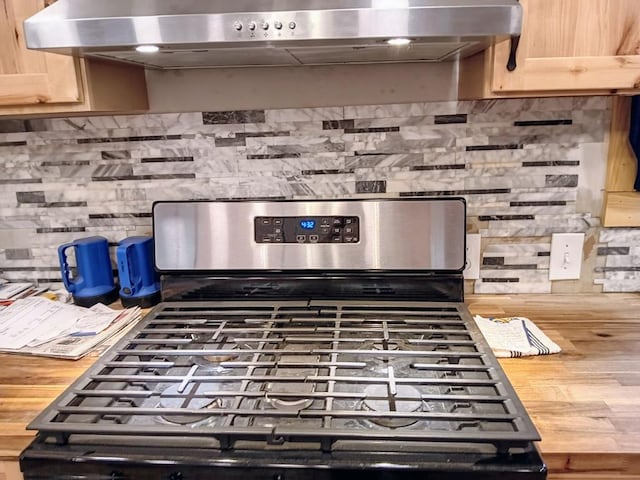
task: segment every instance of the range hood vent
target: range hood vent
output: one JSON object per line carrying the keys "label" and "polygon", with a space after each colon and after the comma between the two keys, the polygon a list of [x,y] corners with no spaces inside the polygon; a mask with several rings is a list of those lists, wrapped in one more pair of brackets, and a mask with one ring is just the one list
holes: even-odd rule
{"label": "range hood vent", "polygon": [[28,48],[79,56],[94,57],[164,69],[245,66],[342,64],[348,63],[428,62],[458,59],[480,51],[492,43],[520,34],[522,13],[518,0],[174,0],[59,0],[24,22]]}

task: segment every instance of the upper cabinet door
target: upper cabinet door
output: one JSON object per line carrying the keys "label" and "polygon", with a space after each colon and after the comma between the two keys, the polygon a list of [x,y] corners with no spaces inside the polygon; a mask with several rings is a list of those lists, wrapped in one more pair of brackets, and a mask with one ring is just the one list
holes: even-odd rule
{"label": "upper cabinet door", "polygon": [[517,54],[517,69],[510,73],[506,68],[510,51],[510,41],[502,42],[494,47],[491,89],[494,93],[560,90],[627,90],[640,89],[640,0],[520,0],[523,8],[523,30]]}
{"label": "upper cabinet door", "polygon": [[82,94],[76,60],[68,56],[32,51],[26,48],[23,29],[23,21],[45,7],[51,0],[0,0],[0,69],[0,106],[16,106],[39,105],[82,102]]}

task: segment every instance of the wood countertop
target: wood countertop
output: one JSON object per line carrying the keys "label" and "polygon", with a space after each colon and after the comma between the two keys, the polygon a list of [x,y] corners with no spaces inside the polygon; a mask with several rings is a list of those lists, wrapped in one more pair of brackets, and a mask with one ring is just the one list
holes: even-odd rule
{"label": "wood countertop", "polygon": [[[501,360],[500,362],[543,438],[539,446],[551,472],[549,479],[577,480],[640,479],[640,294],[598,294],[594,295],[468,295],[466,302],[472,313],[487,316],[524,316],[530,318],[552,339],[562,347],[563,352],[557,355]],[[25,426],[74,380],[96,360],[90,357],[77,361],[57,360],[15,355],[0,354],[0,478],[15,478],[17,457],[33,438],[33,433],[25,431]]]}

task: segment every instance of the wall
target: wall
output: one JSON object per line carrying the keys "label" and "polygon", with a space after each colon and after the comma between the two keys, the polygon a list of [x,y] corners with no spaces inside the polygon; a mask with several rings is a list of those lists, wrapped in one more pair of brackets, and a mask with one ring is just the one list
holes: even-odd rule
{"label": "wall", "polygon": [[[640,287],[637,246],[640,235],[636,230],[600,229],[598,217],[604,180],[610,101],[605,97],[460,102],[437,102],[274,110],[207,112],[0,122],[0,162],[4,174],[0,181],[0,275],[6,278],[31,280],[43,283],[59,281],[55,246],[74,238],[99,234],[114,242],[129,235],[150,233],[150,209],[152,201],[168,199],[399,197],[463,195],[468,201],[468,231],[483,234],[483,262],[480,280],[467,285],[477,292],[639,291]],[[550,241],[552,232],[585,232],[587,236],[582,277],[579,281],[548,282]]]}
{"label": "wall", "polygon": [[318,107],[369,104],[373,102],[381,104],[453,100],[457,99],[458,64],[454,62],[436,63],[369,64],[286,67],[232,68],[179,70],[147,70],[150,112],[179,112],[192,111]]}

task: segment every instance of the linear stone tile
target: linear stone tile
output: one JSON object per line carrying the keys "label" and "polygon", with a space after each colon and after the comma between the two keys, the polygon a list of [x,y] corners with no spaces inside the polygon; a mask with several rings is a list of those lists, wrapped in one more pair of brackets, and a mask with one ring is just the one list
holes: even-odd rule
{"label": "linear stone tile", "polygon": [[501,144],[479,145],[472,145],[466,146],[466,152],[477,151],[483,151],[506,150],[516,150],[524,148],[522,144],[516,144],[513,143],[509,144]]}
{"label": "linear stone tile", "polygon": [[369,133],[392,132],[400,132],[400,127],[394,126],[392,127],[381,127],[359,128],[346,128],[345,131],[346,134],[356,134]]}
{"label": "linear stone tile", "polygon": [[597,252],[597,256],[620,255],[629,255],[630,251],[630,247],[598,247]]}
{"label": "linear stone tile", "polygon": [[3,119],[4,120],[0,120],[0,133],[4,134],[5,133],[26,132],[31,131],[29,127],[28,121],[22,120],[17,120],[11,119],[7,120]]}
{"label": "linear stone tile", "polygon": [[16,192],[16,196],[17,202],[22,204],[29,203],[45,203],[45,191],[31,191],[29,192]]}
{"label": "linear stone tile", "polygon": [[386,193],[386,181],[357,181],[355,185],[356,189],[356,193]]}
{"label": "linear stone tile", "polygon": [[550,187],[578,187],[578,175],[546,175],[545,180],[545,186]]}
{"label": "linear stone tile", "polygon": [[467,114],[455,114],[451,115],[434,115],[434,124],[463,124],[467,123]]}
{"label": "linear stone tile", "polygon": [[33,258],[31,249],[27,248],[22,249],[5,249],[4,253],[7,260],[25,260]]}
{"label": "linear stone tile", "polygon": [[130,159],[131,157],[131,152],[127,150],[119,150],[115,151],[102,151],[101,153],[101,157],[103,160],[120,159]]}
{"label": "linear stone tile", "polygon": [[353,119],[346,119],[344,120],[326,120],[322,121],[322,130],[347,129],[354,129],[355,127]]}
{"label": "linear stone tile", "polygon": [[610,228],[601,230],[599,239],[600,243],[612,243],[615,245],[623,245],[627,244],[632,245],[640,245],[640,229],[618,228]]}
{"label": "linear stone tile", "polygon": [[176,156],[174,157],[143,157],[140,159],[141,163],[150,163],[171,162],[194,162],[194,156]]}
{"label": "linear stone tile", "polygon": [[54,228],[37,228],[35,232],[39,234],[52,233],[61,233],[80,232],[84,232],[86,227],[56,227]]}
{"label": "linear stone tile", "polygon": [[524,127],[527,126],[546,126],[569,125],[573,125],[573,119],[558,119],[556,120],[520,120],[514,122],[514,126]]}
{"label": "linear stone tile", "polygon": [[265,110],[245,110],[243,111],[233,111],[211,112],[202,112],[203,125],[220,124],[233,124],[256,123],[265,123]]}
{"label": "linear stone tile", "polygon": [[553,160],[549,161],[526,161],[522,163],[522,167],[545,167],[566,166],[579,166],[581,162],[577,161],[569,160],[565,161],[561,160]]}

